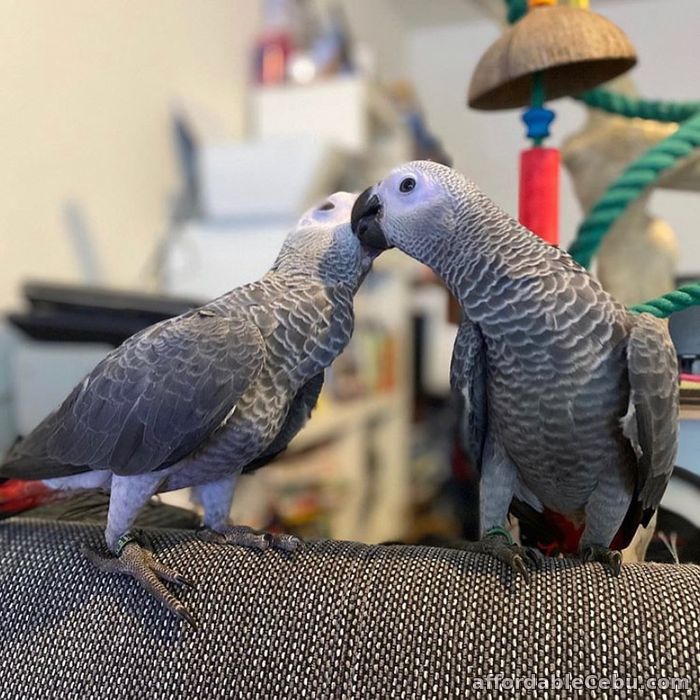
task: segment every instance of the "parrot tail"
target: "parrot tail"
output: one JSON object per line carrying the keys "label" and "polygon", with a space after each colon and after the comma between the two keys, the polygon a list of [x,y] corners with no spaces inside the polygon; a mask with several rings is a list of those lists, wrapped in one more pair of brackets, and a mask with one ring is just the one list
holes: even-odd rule
{"label": "parrot tail", "polygon": [[564,516],[545,508],[541,513],[525,503],[515,498],[511,507],[511,512],[519,519],[521,540],[524,545],[535,547],[550,557],[560,554],[573,554],[577,552],[580,539],[584,529],[583,524],[575,524]]}
{"label": "parrot tail", "polygon": [[41,481],[33,481],[14,479],[0,479],[0,519],[7,518],[55,499],[58,492],[49,488]]}
{"label": "parrot tail", "polygon": [[[512,514],[519,518],[521,538],[523,545],[535,547],[549,556],[555,556],[559,554],[575,554],[578,550],[580,541],[584,528],[584,523],[576,524],[565,516],[545,508],[541,513],[518,499],[514,499],[511,509]],[[610,549],[619,550],[625,549],[631,542],[640,524],[646,526],[654,511],[643,511],[635,495],[622,524],[610,545]]]}

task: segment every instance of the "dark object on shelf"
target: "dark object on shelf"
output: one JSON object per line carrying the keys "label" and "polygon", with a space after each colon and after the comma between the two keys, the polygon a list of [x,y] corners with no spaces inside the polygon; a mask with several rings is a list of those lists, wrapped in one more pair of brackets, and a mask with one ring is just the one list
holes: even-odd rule
{"label": "dark object on shelf", "polygon": [[700,306],[693,306],[672,314],[669,318],[669,329],[680,363],[681,371],[693,373],[693,364],[700,356]]}
{"label": "dark object on shelf", "polygon": [[[455,550],[405,546],[384,547],[332,541],[311,542],[292,558],[271,550],[263,552],[203,543],[189,533],[162,530],[149,532],[158,559],[182,572],[196,584],[182,596],[201,616],[198,632],[180,623],[127,577],[108,576],[94,569],[80,552],[81,546],[99,547],[103,535],[97,526],[12,519],[0,524],[0,587],[3,604],[0,626],[1,697],[5,698],[86,697],[92,698],[193,697],[438,698],[503,696],[494,677],[583,683],[583,677],[643,683],[650,677],[687,679],[688,687],[670,691],[669,697],[683,696],[700,686],[697,651],[700,646],[700,567],[651,564],[623,566],[620,578],[613,578],[597,564],[579,565],[569,561],[548,561],[527,587],[495,559]],[[547,693],[552,697],[569,697],[576,693],[561,688]]]}
{"label": "dark object on shelf", "polygon": [[682,385],[680,389],[680,393],[681,411],[685,408],[692,408],[697,409],[700,405],[700,385],[694,384],[691,386],[686,386]]}
{"label": "dark object on shelf", "polygon": [[116,346],[141,329],[168,318],[178,315],[198,306],[202,302],[161,295],[126,292],[94,287],[52,284],[33,282],[24,285],[23,293],[30,306],[27,312],[8,314],[8,320],[32,339],[45,341],[100,342]]}
{"label": "dark object on shelf", "polygon": [[174,196],[171,203],[171,220],[173,224],[201,217],[199,174],[197,168],[199,146],[194,129],[187,118],[186,114],[180,111],[173,114],[172,119],[172,126],[175,149],[178,162],[181,181],[179,190]]}
{"label": "dark object on shelf", "polygon": [[390,86],[389,94],[400,113],[411,135],[413,142],[412,160],[431,160],[451,167],[453,160],[445,151],[440,141],[431,130],[427,122],[414,88],[410,81],[401,80]]}

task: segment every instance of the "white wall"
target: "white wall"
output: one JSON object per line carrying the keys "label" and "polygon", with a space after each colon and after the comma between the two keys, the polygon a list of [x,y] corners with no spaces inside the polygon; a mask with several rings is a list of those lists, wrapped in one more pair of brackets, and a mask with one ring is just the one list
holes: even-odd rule
{"label": "white wall", "polygon": [[[184,96],[222,115],[231,137],[242,133],[251,43],[257,26],[259,0],[0,0],[0,82],[4,97],[0,121],[0,309],[17,304],[19,282],[29,276],[74,281],[80,277],[74,249],[65,229],[63,206],[69,198],[79,201],[96,235],[97,248],[110,284],[142,287],[150,281],[143,271],[166,222],[166,200],[177,184],[168,118],[170,100]],[[485,190],[511,212],[516,210],[517,152],[526,144],[517,112],[489,114],[468,110],[465,105],[468,78],[484,48],[499,34],[495,22],[481,15],[476,0],[440,0],[439,12],[420,0],[348,0],[345,4],[355,33],[375,47],[384,78],[414,77],[431,123],[454,155],[457,167],[476,179]],[[622,25],[637,46],[641,61],[634,75],[642,94],[676,99],[699,99],[698,66],[700,62],[700,2],[696,0],[592,0],[593,7]],[[675,226],[683,245],[682,271],[700,271],[699,194],[660,193],[653,206]],[[555,144],[579,125],[584,111],[568,99],[556,102]],[[580,219],[578,208],[563,173],[562,238],[566,245]]]}
{"label": "white wall", "polygon": [[[455,166],[471,177],[498,203],[513,214],[517,212],[517,167],[519,150],[527,146],[519,111],[497,112],[478,112],[466,108],[466,93],[470,76],[481,54],[499,34],[500,29],[490,18],[415,29],[407,38],[408,71],[415,81],[430,123],[455,159]],[[632,74],[642,96],[682,100],[700,100],[700,1],[691,0],[591,0],[592,8],[608,17],[624,29],[636,47],[640,61]],[[681,272],[700,273],[700,193],[662,193],[655,195],[653,202],[656,213],[667,218],[678,234],[682,248]],[[584,119],[584,109],[569,99],[552,103],[558,115],[553,127],[553,145],[559,145],[564,137],[579,127]],[[564,170],[562,174],[562,245],[568,245],[581,218],[578,206]]]}
{"label": "white wall", "polygon": [[221,115],[229,136],[241,134],[245,112],[244,95],[249,73],[250,46],[257,26],[258,0],[0,0],[0,83],[3,92],[0,131],[0,309],[16,304],[19,283],[28,276],[71,281],[80,276],[73,249],[66,233],[62,210],[67,198],[78,200],[97,236],[96,242],[109,284],[141,287],[149,282],[143,270],[166,223],[167,199],[177,183],[168,112],[172,100],[185,97]]}

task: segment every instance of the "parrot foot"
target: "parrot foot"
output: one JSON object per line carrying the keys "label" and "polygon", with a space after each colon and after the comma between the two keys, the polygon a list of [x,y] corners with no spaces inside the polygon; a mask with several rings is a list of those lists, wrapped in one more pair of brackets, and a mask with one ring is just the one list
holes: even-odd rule
{"label": "parrot foot", "polygon": [[606,568],[611,571],[614,576],[619,576],[621,572],[622,558],[621,552],[599,545],[589,545],[582,548],[580,552],[580,558],[585,562],[599,562]]}
{"label": "parrot foot", "polygon": [[454,547],[461,550],[487,554],[498,559],[506,564],[523,578],[526,584],[530,583],[531,575],[525,563],[538,567],[542,564],[545,558],[543,554],[537,549],[514,544],[509,537],[501,533],[498,527],[499,532],[485,534],[478,542],[459,542]]}
{"label": "parrot foot", "polygon": [[193,587],[192,583],[182,575],[157,561],[152,552],[142,546],[132,539],[128,539],[126,543],[121,548],[117,556],[105,556],[89,548],[83,548],[83,553],[94,566],[103,572],[130,575],[148,592],[178,617],[185,620],[192,628],[196,629],[194,618],[184,605],[166,588],[160,579],[188,587]]}
{"label": "parrot foot", "polygon": [[286,534],[270,533],[258,531],[246,526],[228,525],[218,531],[204,526],[197,534],[204,541],[219,544],[228,544],[263,550],[271,548],[291,552],[295,551],[302,545],[302,540],[292,535]]}

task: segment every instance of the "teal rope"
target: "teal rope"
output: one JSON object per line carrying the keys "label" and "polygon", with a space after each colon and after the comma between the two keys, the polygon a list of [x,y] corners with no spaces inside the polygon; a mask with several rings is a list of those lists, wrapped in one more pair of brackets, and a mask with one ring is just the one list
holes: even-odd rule
{"label": "teal rope", "polygon": [[[700,102],[675,103],[658,100],[643,100],[601,89],[594,89],[576,98],[591,107],[630,118],[641,118],[667,122],[683,122],[677,131],[650,149],[636,161],[629,165],[618,180],[614,182],[590,212],[579,228],[575,239],[569,251],[578,262],[587,267],[591,263],[593,256],[618,217],[666,170],[678,160],[689,155],[694,148],[700,147]],[[700,304],[700,282],[679,288],[662,296],[634,306],[629,309],[635,313],[649,313],[659,318],[666,318],[675,312]]]}
{"label": "teal rope", "polygon": [[659,100],[648,100],[640,99],[598,88],[581,94],[576,98],[591,107],[630,118],[638,118],[654,120],[665,122],[683,122],[700,112],[700,102],[670,102]]}
{"label": "teal rope", "polygon": [[679,288],[662,296],[640,304],[630,307],[630,310],[635,313],[649,313],[659,318],[665,318],[669,316],[673,313],[700,304],[700,283],[693,283]]}
{"label": "teal rope", "polygon": [[644,155],[627,167],[621,176],[611,186],[591,210],[579,228],[576,238],[569,251],[573,258],[583,266],[588,268],[596,251],[618,217],[665,171],[674,165],[676,161],[689,155],[693,149],[700,147],[700,112],[681,125],[677,131],[647,151]]}

